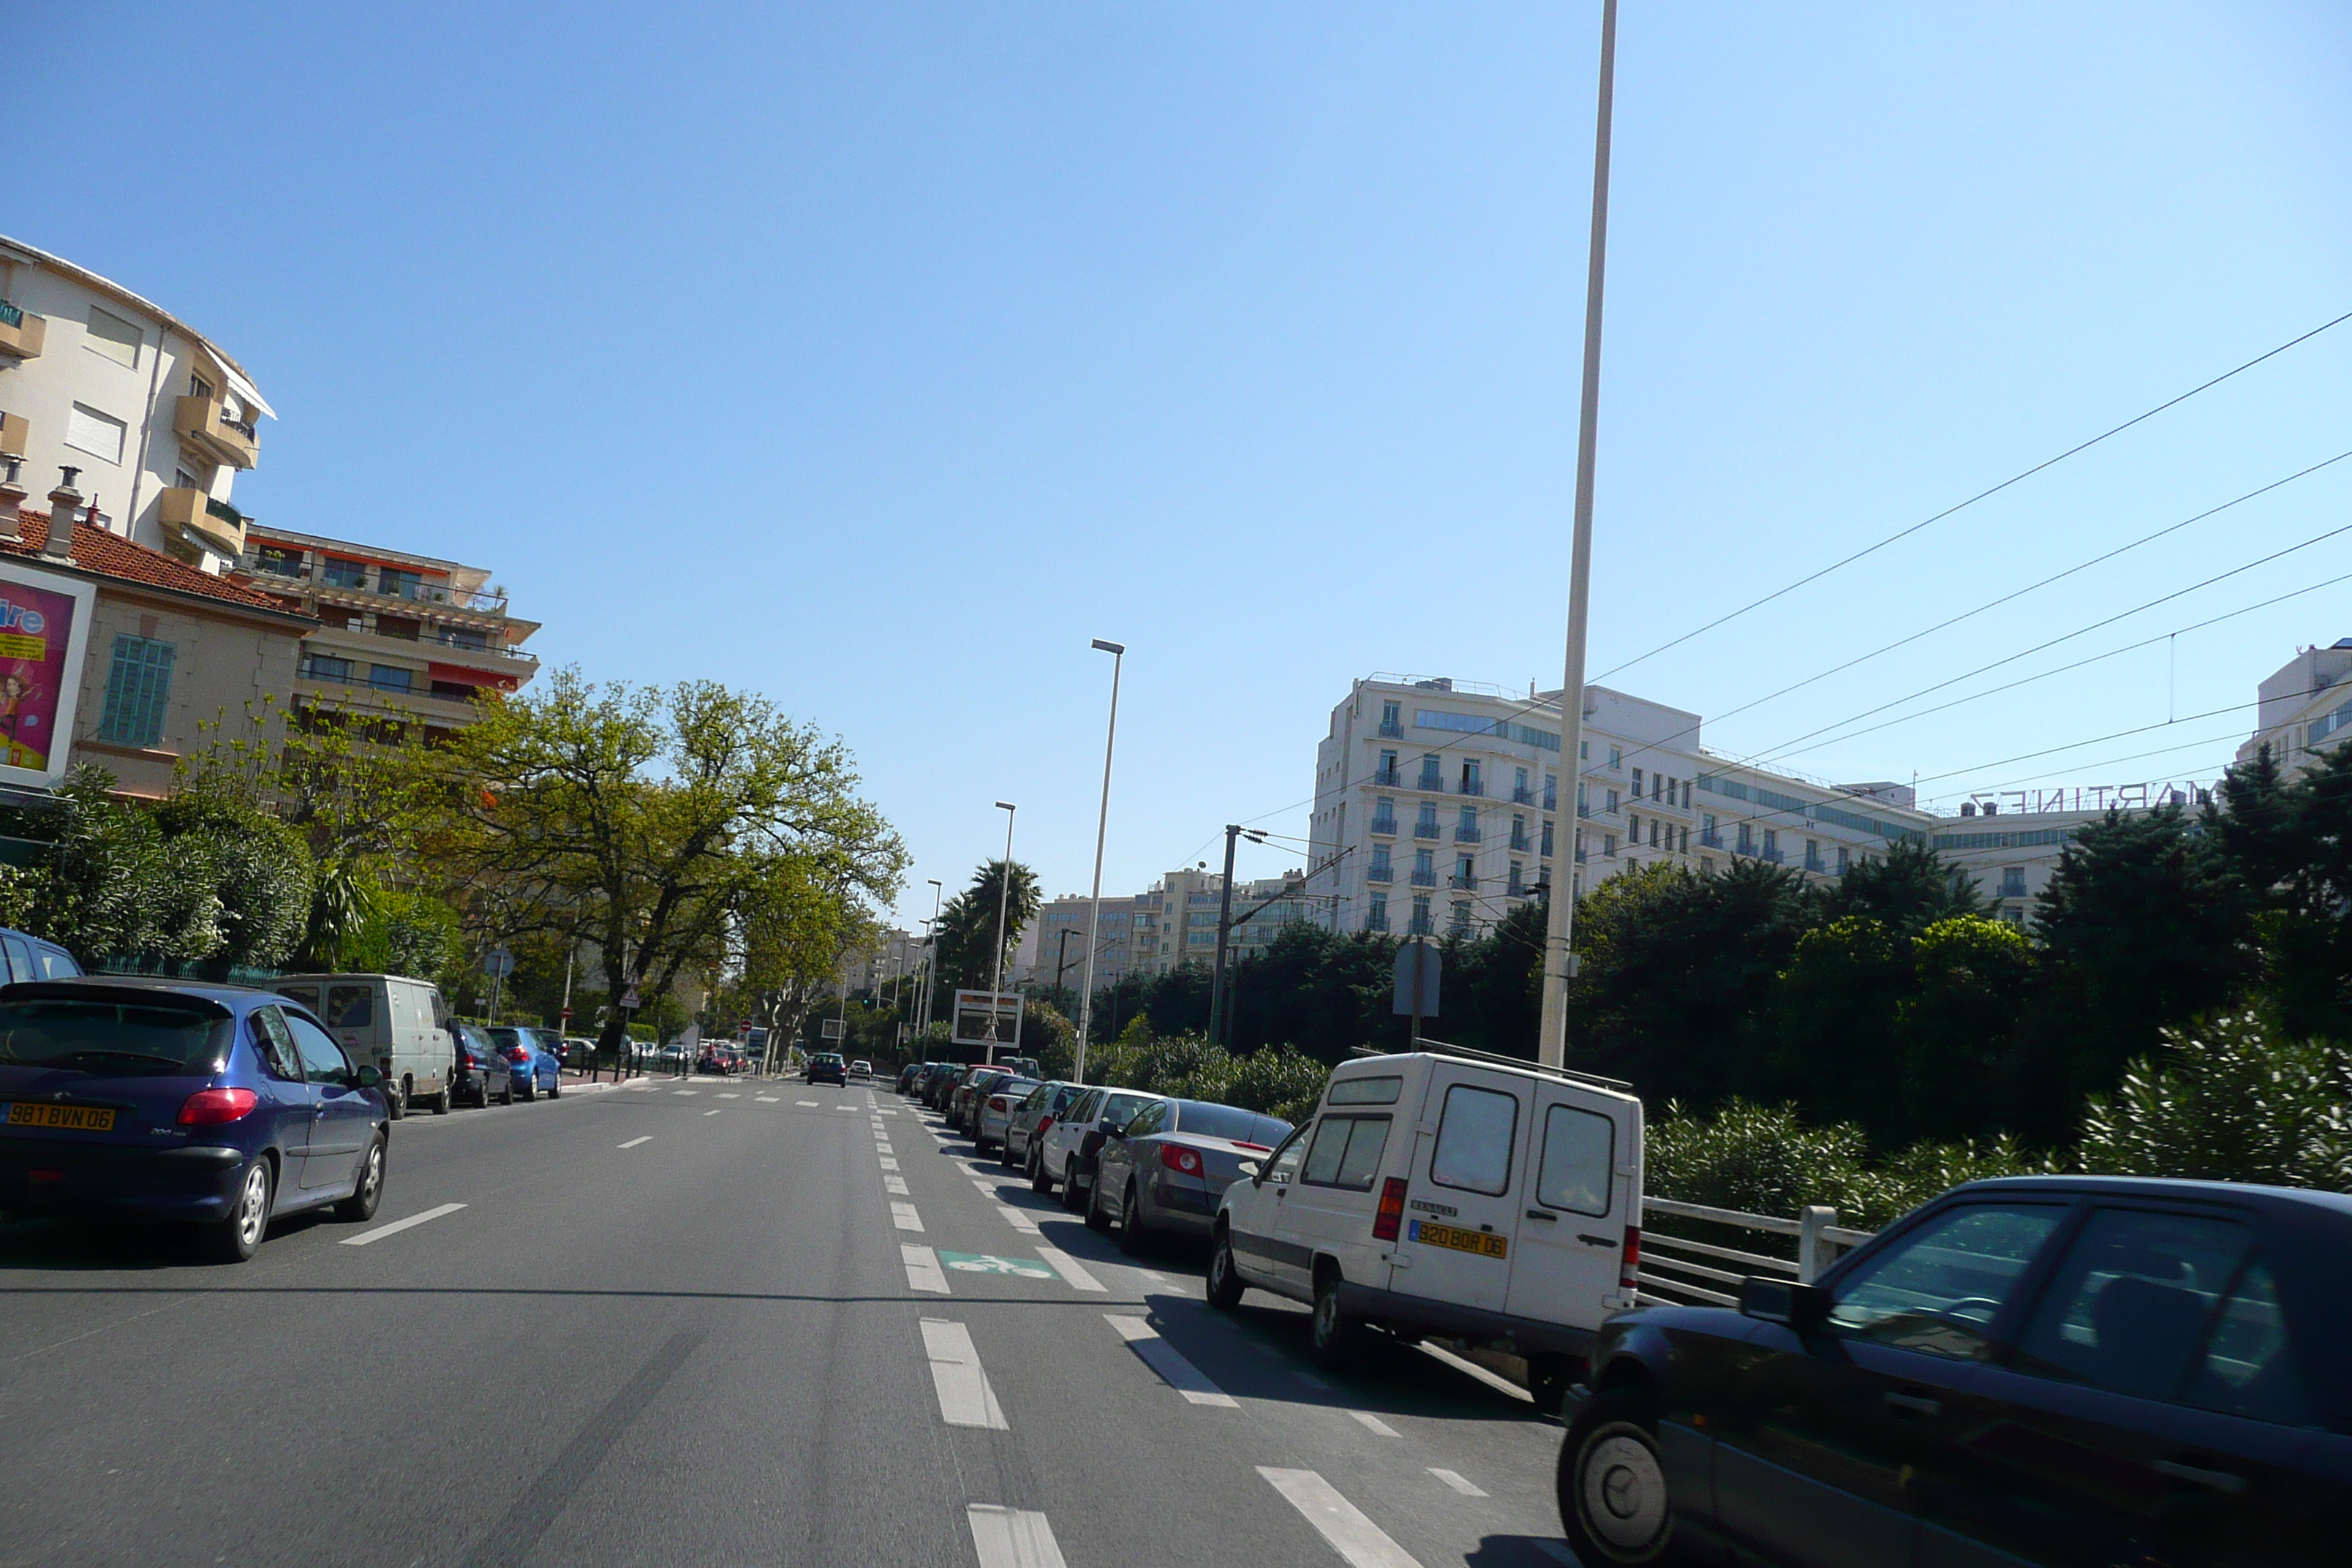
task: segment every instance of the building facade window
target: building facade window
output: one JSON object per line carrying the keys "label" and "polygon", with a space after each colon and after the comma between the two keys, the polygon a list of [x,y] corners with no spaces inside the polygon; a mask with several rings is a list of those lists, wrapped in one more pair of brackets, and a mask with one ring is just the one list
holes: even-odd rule
{"label": "building facade window", "polygon": [[327,555],[321,562],[320,577],[325,584],[333,587],[353,589],[364,587],[366,580],[366,568],[362,563]]}
{"label": "building facade window", "polygon": [[1433,928],[1431,910],[1431,899],[1426,896],[1417,896],[1412,899],[1409,930],[1410,934],[1423,935],[1430,934]]}
{"label": "building facade window", "polygon": [[1777,861],[1780,854],[1777,839],[1777,829],[1768,829],[1763,830],[1763,853],[1765,859]]}
{"label": "building facade window", "polygon": [[1613,745],[1609,750],[1609,767],[1612,770],[1620,770],[1622,766],[1622,755],[1621,748]]}
{"label": "building facade window", "polygon": [[1525,852],[1529,847],[1524,815],[1513,814],[1508,847],[1515,851]]}
{"label": "building facade window", "polygon": [[1837,846],[1835,853],[1835,871],[1841,876],[1846,874],[1850,868],[1851,860],[1851,853],[1849,847],[1844,846]]}
{"label": "building facade window", "polygon": [[348,658],[313,653],[306,656],[301,671],[304,678],[322,681],[349,682],[352,678],[353,670],[352,662]]}
{"label": "building facade window", "polygon": [[1473,843],[1479,842],[1481,838],[1477,808],[1470,805],[1460,807],[1455,837],[1457,842]]}
{"label": "building facade window", "polygon": [[1551,858],[1554,852],[1554,822],[1547,820],[1542,822],[1540,831],[1540,846],[1539,854],[1545,858]]}
{"label": "building facade window", "polygon": [[1375,799],[1373,816],[1370,829],[1372,833],[1393,835],[1397,830],[1393,797],[1381,796]]}
{"label": "building facade window", "polygon": [[1423,756],[1417,787],[1430,791],[1437,791],[1443,789],[1441,759],[1438,753],[1427,753]]}
{"label": "building facade window", "polygon": [[1393,880],[1393,870],[1390,846],[1383,844],[1373,847],[1369,873],[1370,879],[1374,881],[1384,882]]}
{"label": "building facade window", "polygon": [[1436,807],[1433,802],[1423,801],[1419,805],[1414,834],[1417,838],[1436,838],[1439,831],[1436,819]]}
{"label": "building facade window", "polygon": [[1513,799],[1516,804],[1532,804],[1533,797],[1530,783],[1529,769],[1518,766],[1515,771]]}
{"label": "building facade window", "polygon": [[371,665],[369,683],[374,689],[395,692],[408,692],[414,689],[415,671],[404,668]]}
{"label": "building facade window", "polygon": [[1606,858],[1615,858],[1618,851],[1618,842],[1616,834],[1611,832],[1603,835],[1603,853]]}
{"label": "building facade window", "polygon": [[1751,825],[1746,821],[1738,825],[1737,847],[1738,852],[1745,854],[1753,852],[1753,845]]}
{"label": "building facade window", "polygon": [[1630,841],[1638,844],[1642,835],[1642,817],[1637,814],[1630,814],[1628,817],[1628,836]]}
{"label": "building facade window", "polygon": [[1455,900],[1452,902],[1449,928],[1450,933],[1455,936],[1467,936],[1472,928],[1471,911],[1472,906],[1468,900]]}
{"label": "building facade window", "polygon": [[1546,811],[1556,811],[1558,807],[1558,780],[1556,775],[1547,774],[1544,781],[1542,808]]}
{"label": "building facade window", "polygon": [[1632,795],[1638,799],[1643,794],[1644,774],[1643,768],[1636,766],[1632,771]]}
{"label": "building facade window", "polygon": [[104,742],[150,749],[159,743],[169,702],[175,647],[168,642],[119,634],[114,641],[107,690],[98,736]]}
{"label": "building facade window", "polygon": [[1377,893],[1370,896],[1370,907],[1367,925],[1368,930],[1378,932],[1389,931],[1388,900],[1386,895]]}
{"label": "building facade window", "polygon": [[1621,803],[1620,793],[1617,789],[1610,789],[1605,792],[1605,811],[1612,816],[1619,811]]}
{"label": "building facade window", "polygon": [[1412,876],[1414,886],[1434,887],[1433,851],[1427,849],[1416,849],[1414,856],[1414,865]]}
{"label": "building facade window", "polygon": [[2021,899],[2026,896],[2025,872],[2022,867],[2013,866],[2003,868],[2000,896],[2006,899]]}
{"label": "building facade window", "polygon": [[1380,728],[1380,734],[1389,737],[1401,737],[1402,730],[1401,719],[1401,704],[1396,701],[1383,701]]}

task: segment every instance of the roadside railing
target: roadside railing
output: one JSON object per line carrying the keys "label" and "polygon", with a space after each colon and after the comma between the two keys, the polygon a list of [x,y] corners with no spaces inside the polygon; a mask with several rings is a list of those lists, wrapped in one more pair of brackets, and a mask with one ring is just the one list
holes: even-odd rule
{"label": "roadside railing", "polygon": [[[1641,1303],[1737,1306],[1739,1283],[1752,1274],[1811,1284],[1845,1250],[1867,1241],[1874,1233],[1839,1226],[1837,1209],[1825,1205],[1807,1205],[1795,1219],[1759,1215],[1646,1196],[1637,1281]],[[1742,1247],[1663,1231],[1656,1220],[1719,1227],[1733,1238],[1744,1232],[1779,1238],[1780,1250],[1794,1252],[1793,1258]]]}

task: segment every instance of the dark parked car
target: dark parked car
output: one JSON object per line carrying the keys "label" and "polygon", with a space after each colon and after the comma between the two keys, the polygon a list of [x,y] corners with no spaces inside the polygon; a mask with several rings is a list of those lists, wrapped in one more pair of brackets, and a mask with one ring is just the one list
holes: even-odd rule
{"label": "dark parked car", "polygon": [[455,1038],[451,1079],[453,1099],[486,1109],[494,1099],[504,1105],[514,1102],[513,1065],[480,1026],[457,1021],[450,1026]]}
{"label": "dark parked car", "polygon": [[1013,1071],[1001,1067],[980,1066],[972,1068],[953,1091],[948,1111],[948,1121],[957,1130],[975,1138],[978,1134],[978,1112],[984,1097],[998,1085],[1013,1078]]}
{"label": "dark parked car", "polygon": [[1242,1161],[1267,1156],[1294,1130],[1291,1123],[1271,1116],[1200,1100],[1160,1100],[1140,1109],[1123,1129],[1108,1131],[1097,1152],[1085,1222],[1098,1231],[1118,1223],[1122,1250],[1136,1252],[1151,1232],[1186,1233],[1207,1238],[1226,1186],[1240,1177]]}
{"label": "dark parked car", "polygon": [[894,1087],[902,1096],[910,1093],[916,1079],[928,1065],[920,1062],[910,1062],[904,1065],[898,1075]]}
{"label": "dark parked car", "polygon": [[1808,1286],[1751,1278],[1738,1308],[1645,1307],[1603,1324],[1586,1383],[1571,1394],[1558,1480],[1569,1541],[1588,1563],[1740,1558],[1779,1564],[2149,1564],[2294,1568],[2345,1563],[2352,1489],[2352,1196],[2216,1183],[2069,1176],[1969,1184],[1904,1217]]}
{"label": "dark parked car", "polygon": [[0,994],[0,1207],[12,1215],[66,1213],[179,1222],[199,1227],[215,1256],[237,1262],[254,1256],[273,1216],[332,1203],[342,1218],[364,1221],[375,1213],[385,1176],[390,1114],[375,1066],[354,1066],[318,1018],[282,996],[240,988],[106,977],[12,984]]}
{"label": "dark parked car", "polygon": [[838,1053],[818,1053],[808,1057],[804,1073],[804,1081],[812,1085],[820,1082],[829,1082],[845,1087],[847,1081],[845,1062]]}

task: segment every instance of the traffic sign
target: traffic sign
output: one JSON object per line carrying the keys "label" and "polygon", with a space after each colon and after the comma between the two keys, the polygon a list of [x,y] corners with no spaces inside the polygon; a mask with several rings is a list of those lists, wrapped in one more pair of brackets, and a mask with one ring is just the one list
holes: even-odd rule
{"label": "traffic sign", "polygon": [[1397,1015],[1418,1017],[1437,1017],[1440,1014],[1442,955],[1440,947],[1419,939],[1402,943],[1395,953],[1392,1011]]}
{"label": "traffic sign", "polygon": [[642,1005],[638,989],[633,984],[625,992],[619,1005],[625,1009],[635,1010]]}
{"label": "traffic sign", "polygon": [[503,979],[511,975],[515,967],[515,958],[511,952],[502,947],[490,949],[484,954],[482,964],[483,972],[494,978]]}
{"label": "traffic sign", "polygon": [[567,1005],[560,1009],[560,1018],[569,1021],[573,1016],[573,1009]]}

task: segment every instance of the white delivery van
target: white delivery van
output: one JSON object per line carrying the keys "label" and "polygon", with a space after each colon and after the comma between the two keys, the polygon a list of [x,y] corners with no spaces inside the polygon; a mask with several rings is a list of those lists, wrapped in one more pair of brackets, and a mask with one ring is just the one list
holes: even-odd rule
{"label": "white delivery van", "polygon": [[1641,1216],[1643,1106],[1623,1083],[1423,1040],[1419,1053],[1362,1055],[1335,1068],[1315,1115],[1223,1194],[1215,1221],[1207,1295],[1227,1310],[1252,1287],[1312,1304],[1313,1351],[1327,1364],[1348,1361],[1368,1324],[1411,1340],[1427,1339],[1511,1352],[1528,1360],[1538,1403],[1555,1409],[1606,1315],[1633,1306]]}
{"label": "white delivery van", "polygon": [[356,1064],[373,1064],[383,1075],[383,1089],[394,1119],[404,1116],[410,1103],[426,1103],[436,1114],[449,1111],[454,1047],[449,1013],[437,987],[423,980],[387,974],[349,973],[288,977],[273,984],[272,989],[301,1004],[323,1022]]}

